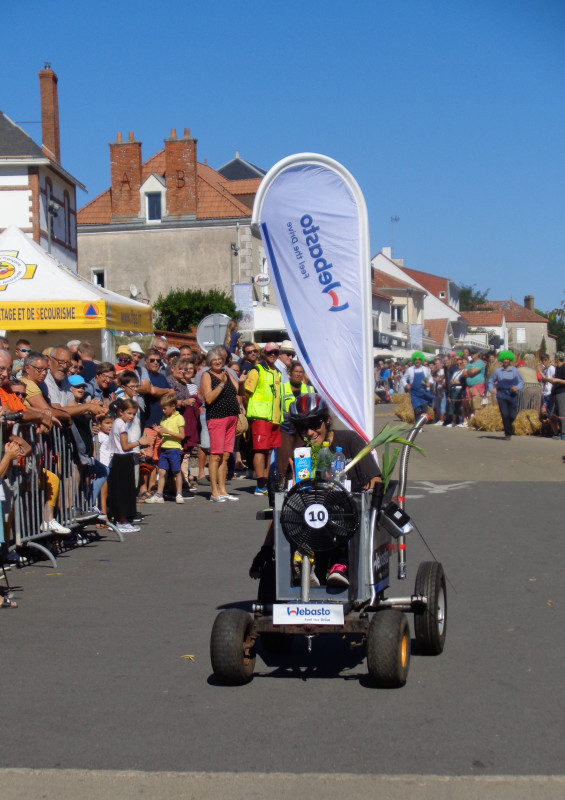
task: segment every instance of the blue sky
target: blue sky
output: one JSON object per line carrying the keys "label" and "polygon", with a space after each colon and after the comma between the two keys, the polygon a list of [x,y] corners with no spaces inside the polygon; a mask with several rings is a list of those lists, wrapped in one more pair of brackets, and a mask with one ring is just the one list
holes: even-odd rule
{"label": "blue sky", "polygon": [[[38,69],[48,60],[59,77],[62,164],[89,188],[88,196],[79,191],[79,207],[109,186],[109,142],[131,130],[142,143],[144,160],[161,148],[171,129],[188,127],[198,140],[198,158],[218,168],[239,150],[241,156],[266,169],[285,156],[303,151],[321,152],[343,163],[360,183],[368,206],[372,254],[392,244],[391,215],[400,217],[394,228],[394,254],[409,266],[489,290],[492,300],[534,294],[537,308],[549,311],[565,299],[565,167],[564,163],[565,3],[561,0],[356,0],[229,2],[99,0],[94,5],[58,0],[49,5],[33,0],[22,0],[1,11],[5,55],[0,66],[0,109],[15,121],[40,120]],[[39,143],[41,126],[25,123],[22,127]]]}

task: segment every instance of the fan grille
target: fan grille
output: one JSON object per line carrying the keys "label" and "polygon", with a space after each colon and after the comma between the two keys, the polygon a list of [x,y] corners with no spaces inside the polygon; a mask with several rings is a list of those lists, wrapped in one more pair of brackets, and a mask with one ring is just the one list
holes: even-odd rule
{"label": "fan grille", "polygon": [[[303,553],[323,552],[332,550],[346,543],[357,531],[360,523],[359,514],[353,498],[342,485],[331,480],[302,481],[296,484],[288,493],[281,509],[280,520],[283,532],[288,541]],[[314,519],[312,525],[306,521],[310,518]]]}

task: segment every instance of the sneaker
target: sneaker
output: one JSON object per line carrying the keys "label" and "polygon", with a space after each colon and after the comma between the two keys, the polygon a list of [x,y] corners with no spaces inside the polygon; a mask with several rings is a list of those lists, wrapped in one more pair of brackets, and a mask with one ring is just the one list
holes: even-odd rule
{"label": "sneaker", "polygon": [[52,532],[62,535],[66,535],[71,533],[71,529],[65,527],[59,523],[54,519],[48,523],[47,528]]}
{"label": "sneaker", "polygon": [[342,564],[334,564],[329,571],[327,579],[327,586],[349,586],[348,573],[348,567]]}
{"label": "sneaker", "polygon": [[222,497],[227,501],[239,501],[239,498],[240,497],[228,494],[226,495],[220,495],[220,497]]}
{"label": "sneaker", "polygon": [[469,426],[467,421],[464,421],[457,426],[463,428],[468,428]]}
{"label": "sneaker", "polygon": [[210,502],[224,503],[225,501],[225,497],[221,496],[216,497],[212,496],[210,498]]}
{"label": "sneaker", "polygon": [[117,528],[120,533],[129,533],[140,532],[140,528],[129,523],[122,524],[117,524]]}
{"label": "sneaker", "polygon": [[180,493],[179,492],[176,496],[175,501],[178,504],[184,504],[185,501],[182,494]]}
{"label": "sneaker", "polygon": [[142,516],[137,516],[135,517],[129,517],[128,520],[128,524],[135,524],[133,525],[140,523],[145,518]]}
{"label": "sneaker", "polygon": [[146,503],[158,504],[162,504],[165,502],[164,499],[163,495],[156,493],[150,497],[145,500]]}
{"label": "sneaker", "polygon": [[254,495],[259,496],[267,496],[268,494],[268,489],[266,488],[262,489],[257,486],[254,492]]}
{"label": "sneaker", "polygon": [[83,536],[79,534],[76,534],[74,538],[74,542],[77,546],[84,545],[88,544],[88,540],[86,536]]}

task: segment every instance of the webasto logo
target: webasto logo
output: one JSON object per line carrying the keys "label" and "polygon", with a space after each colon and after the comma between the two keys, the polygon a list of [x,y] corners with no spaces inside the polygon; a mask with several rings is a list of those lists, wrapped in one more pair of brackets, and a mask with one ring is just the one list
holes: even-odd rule
{"label": "webasto logo", "polygon": [[287,617],[292,615],[308,617],[309,616],[329,616],[331,611],[327,608],[314,608],[302,607],[298,606],[294,607],[288,606],[287,609]]}
{"label": "webasto logo", "polygon": [[341,287],[340,282],[333,280],[331,270],[334,269],[332,263],[328,264],[326,260],[323,256],[323,249],[319,242],[318,232],[320,228],[314,225],[312,217],[306,213],[300,220],[304,235],[306,236],[305,243],[309,250],[310,256],[314,261],[314,265],[320,284],[325,287],[321,290],[332,298],[332,305],[329,310],[333,312],[342,311],[349,307],[348,301],[341,305],[336,290]]}

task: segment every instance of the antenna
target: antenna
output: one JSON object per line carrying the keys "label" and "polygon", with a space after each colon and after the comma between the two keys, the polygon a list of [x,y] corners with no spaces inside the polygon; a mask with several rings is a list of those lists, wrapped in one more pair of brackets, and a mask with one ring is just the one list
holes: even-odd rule
{"label": "antenna", "polygon": [[396,215],[392,215],[390,219],[391,223],[391,258],[394,258],[394,228],[396,222],[397,224],[400,220],[400,217]]}

